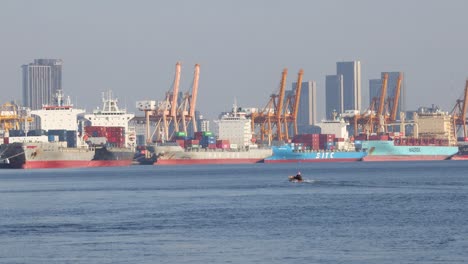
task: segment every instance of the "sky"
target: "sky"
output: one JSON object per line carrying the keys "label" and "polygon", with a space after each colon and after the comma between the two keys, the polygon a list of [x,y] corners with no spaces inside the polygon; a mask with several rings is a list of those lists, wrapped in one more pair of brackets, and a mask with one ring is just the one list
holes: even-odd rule
{"label": "sky", "polygon": [[419,106],[436,105],[449,112],[463,93],[468,71],[468,21],[466,17],[468,1],[422,1],[328,0],[324,1],[230,0],[127,1],[111,0],[90,1],[4,0],[0,9],[0,103],[15,100],[21,103],[21,65],[29,63],[38,58],[57,58],[63,60],[63,87],[65,95],[70,95],[76,106],[90,111],[101,105],[101,93],[111,89],[122,106],[139,115],[144,115],[134,107],[138,100],[162,100],[172,87],[176,61],[182,63],[181,90],[185,92],[191,89],[194,65],[200,63],[200,77],[197,109],[208,118],[216,118],[219,112],[230,110],[235,99],[239,106],[264,108],[271,94],[278,92],[283,69],[288,68],[287,88],[296,80],[299,69],[304,69],[304,80],[315,80],[317,84],[318,107],[317,118],[322,119],[325,113],[325,75],[336,74],[336,61],[361,60],[363,109],[368,107],[368,80],[379,78],[382,71],[404,71],[407,91],[406,109],[415,109]]}

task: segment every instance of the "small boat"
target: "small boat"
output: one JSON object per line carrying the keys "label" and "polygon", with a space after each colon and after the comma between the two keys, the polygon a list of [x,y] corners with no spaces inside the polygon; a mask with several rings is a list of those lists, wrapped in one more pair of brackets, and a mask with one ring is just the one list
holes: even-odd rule
{"label": "small boat", "polygon": [[288,180],[291,182],[303,182],[303,179],[296,179],[295,176],[288,176]]}

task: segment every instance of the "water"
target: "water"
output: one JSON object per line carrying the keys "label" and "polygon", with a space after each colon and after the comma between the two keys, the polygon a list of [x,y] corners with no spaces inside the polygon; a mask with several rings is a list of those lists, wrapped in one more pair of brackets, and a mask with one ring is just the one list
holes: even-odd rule
{"label": "water", "polygon": [[[180,166],[165,167],[141,166],[122,168],[103,168],[25,171],[17,170],[0,170],[0,263],[466,263],[468,259],[468,162],[442,161],[437,162],[363,163],[343,163],[286,165],[256,164],[252,165]],[[299,168],[307,183],[289,183],[286,176],[295,173]]]}

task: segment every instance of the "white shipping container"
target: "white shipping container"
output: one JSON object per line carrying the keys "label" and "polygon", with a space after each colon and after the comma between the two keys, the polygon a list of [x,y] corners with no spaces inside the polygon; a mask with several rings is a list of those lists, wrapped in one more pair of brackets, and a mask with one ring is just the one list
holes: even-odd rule
{"label": "white shipping container", "polygon": [[237,149],[238,147],[238,145],[236,144],[230,144],[230,148],[233,149]]}

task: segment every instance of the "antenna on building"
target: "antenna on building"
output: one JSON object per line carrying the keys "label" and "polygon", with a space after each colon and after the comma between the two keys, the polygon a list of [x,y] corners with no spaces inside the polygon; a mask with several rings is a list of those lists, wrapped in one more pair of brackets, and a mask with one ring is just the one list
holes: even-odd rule
{"label": "antenna on building", "polygon": [[235,96],[234,100],[233,109],[232,113],[233,111],[234,116],[238,115],[237,114],[238,105],[237,107],[237,100]]}

